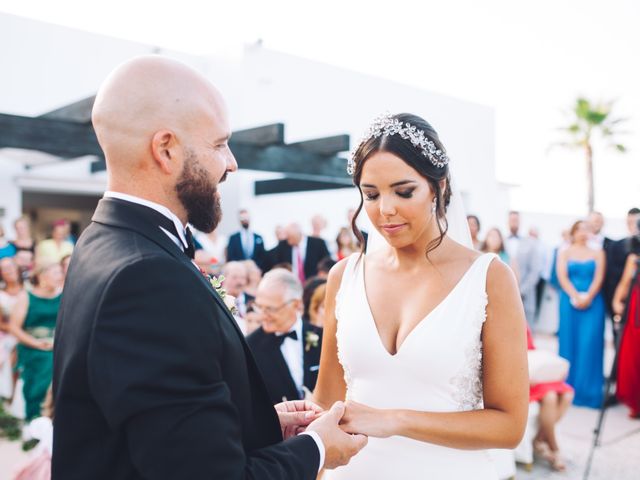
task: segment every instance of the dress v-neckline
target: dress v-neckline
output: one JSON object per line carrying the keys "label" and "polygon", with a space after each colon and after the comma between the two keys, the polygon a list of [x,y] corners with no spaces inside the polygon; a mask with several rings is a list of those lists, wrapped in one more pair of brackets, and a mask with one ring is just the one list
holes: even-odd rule
{"label": "dress v-neckline", "polygon": [[365,279],[365,271],[364,258],[360,269],[362,293],[365,301],[375,336],[377,337],[379,345],[389,358],[393,358],[397,357],[403,348],[405,344],[419,327],[430,317],[447,302],[452,295],[464,281],[475,266],[486,254],[482,254],[473,260],[471,264],[452,288],[443,298],[439,303],[434,306],[431,310],[416,323],[393,354],[386,348],[383,342],[370,304],[368,298]]}

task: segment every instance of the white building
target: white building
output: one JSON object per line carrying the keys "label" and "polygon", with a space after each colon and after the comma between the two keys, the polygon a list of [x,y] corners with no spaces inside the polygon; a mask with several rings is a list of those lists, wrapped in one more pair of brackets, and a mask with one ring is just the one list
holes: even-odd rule
{"label": "white building", "polygon": [[[485,226],[504,226],[508,204],[508,190],[496,180],[494,160],[494,114],[491,108],[366,75],[265,49],[258,45],[247,46],[240,58],[202,57],[159,50],[152,46],[107,37],[8,15],[0,15],[0,57],[3,73],[0,77],[0,112],[26,116],[36,116],[93,95],[106,75],[118,64],[136,55],[160,53],[179,59],[202,72],[220,88],[227,100],[234,130],[281,122],[285,125],[286,143],[347,133],[354,144],[373,117],[383,111],[415,113],[427,119],[438,131],[452,161],[456,186],[462,193],[467,210],[480,216]],[[0,149],[0,212],[4,212],[4,224],[12,236],[11,221],[24,211],[34,216],[42,234],[45,225],[55,217],[64,216],[84,227],[88,223],[94,203],[106,187],[105,172],[90,174],[91,157],[64,161],[38,152]],[[326,238],[334,238],[338,228],[346,223],[346,211],[359,202],[356,189],[349,189],[254,196],[252,183],[258,178],[272,178],[278,175],[262,172],[244,171],[232,176],[221,188],[225,213],[221,231],[228,234],[237,228],[235,211],[244,206],[251,211],[255,230],[264,234],[268,243],[274,243],[273,231],[275,224],[299,221],[306,230],[310,229],[309,218],[316,213],[323,213],[330,222]]]}

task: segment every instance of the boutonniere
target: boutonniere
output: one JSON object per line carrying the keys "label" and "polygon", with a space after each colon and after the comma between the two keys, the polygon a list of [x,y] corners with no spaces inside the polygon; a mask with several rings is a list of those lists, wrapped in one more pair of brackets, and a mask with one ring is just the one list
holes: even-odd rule
{"label": "boutonniere", "polygon": [[318,345],[319,339],[320,338],[318,334],[311,330],[306,332],[305,341],[305,351],[308,352],[312,347],[317,349]]}
{"label": "boutonniere", "polygon": [[226,291],[223,286],[224,278],[223,274],[217,277],[213,275],[208,274],[203,271],[202,272],[208,279],[211,285],[223,301],[225,305],[234,316],[238,313],[235,302],[235,297],[228,295]]}

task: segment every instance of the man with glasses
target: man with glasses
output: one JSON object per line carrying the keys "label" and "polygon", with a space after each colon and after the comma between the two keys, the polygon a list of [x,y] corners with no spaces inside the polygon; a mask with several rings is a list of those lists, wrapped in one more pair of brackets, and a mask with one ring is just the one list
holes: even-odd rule
{"label": "man with glasses", "polygon": [[287,269],[274,269],[267,273],[259,284],[253,309],[261,318],[261,327],[247,337],[247,341],[257,361],[261,373],[267,386],[271,400],[274,404],[287,400],[303,399],[308,392],[313,390],[317,379],[321,348],[322,329],[302,321],[302,299],[303,289],[297,277]]}

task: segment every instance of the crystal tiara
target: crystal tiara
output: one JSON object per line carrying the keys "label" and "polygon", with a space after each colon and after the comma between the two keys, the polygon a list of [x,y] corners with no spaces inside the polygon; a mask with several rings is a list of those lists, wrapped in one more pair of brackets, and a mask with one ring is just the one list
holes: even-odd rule
{"label": "crystal tiara", "polygon": [[348,160],[347,171],[348,175],[353,175],[355,171],[355,154],[362,144],[372,138],[376,138],[385,135],[389,136],[397,134],[402,138],[410,141],[413,146],[420,149],[423,156],[427,157],[432,164],[438,168],[442,168],[449,163],[449,159],[445,152],[437,148],[433,141],[429,140],[423,131],[419,129],[407,122],[404,123],[397,119],[392,117],[388,112],[375,118],[373,122],[367,130]]}

